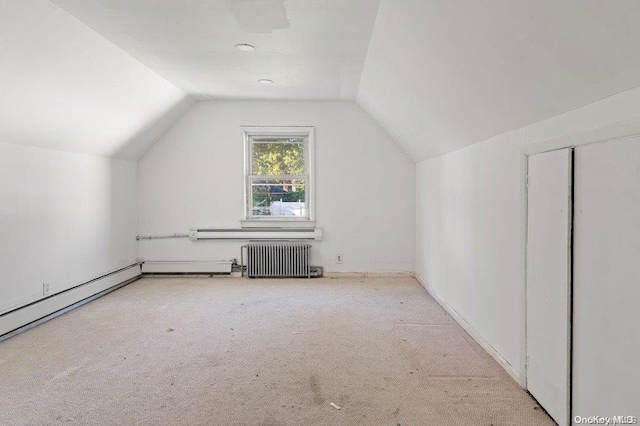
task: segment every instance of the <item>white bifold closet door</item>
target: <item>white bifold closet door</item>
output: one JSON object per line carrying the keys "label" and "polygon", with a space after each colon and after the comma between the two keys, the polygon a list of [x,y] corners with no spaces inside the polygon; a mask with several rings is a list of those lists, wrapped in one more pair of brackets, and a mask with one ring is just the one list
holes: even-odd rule
{"label": "white bifold closet door", "polygon": [[640,416],[640,138],[636,137],[575,148],[574,286],[573,373],[573,416],[610,416],[619,415]]}
{"label": "white bifold closet door", "polygon": [[571,199],[572,171],[572,153],[569,148],[530,156],[528,162],[528,221],[527,244],[527,329],[526,333],[527,355],[527,387],[530,392],[560,426],[568,425],[570,413],[570,352],[571,338],[570,328],[571,306],[571,227],[572,205]]}

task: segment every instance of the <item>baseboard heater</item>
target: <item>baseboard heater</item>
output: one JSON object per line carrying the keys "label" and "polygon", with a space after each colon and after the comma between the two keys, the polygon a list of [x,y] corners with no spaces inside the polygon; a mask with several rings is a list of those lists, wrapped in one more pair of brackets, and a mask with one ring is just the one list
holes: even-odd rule
{"label": "baseboard heater", "polygon": [[189,237],[192,241],[217,239],[222,240],[281,240],[285,241],[302,240],[313,240],[318,241],[322,240],[322,228],[254,228],[248,229],[244,228],[236,229],[195,228],[190,230]]}
{"label": "baseboard heater", "polygon": [[268,243],[253,243],[242,246],[241,251],[241,264],[244,265],[246,260],[246,267],[243,268],[243,275],[252,278],[309,278],[322,275],[322,268],[315,268],[310,266],[310,250],[312,246],[304,243],[278,242],[272,242]]}
{"label": "baseboard heater", "polygon": [[141,274],[140,265],[137,263],[72,287],[28,304],[0,314],[0,341],[8,338],[20,332],[49,320],[79,306],[138,279]]}
{"label": "baseboard heater", "polygon": [[232,267],[233,261],[145,261],[142,265],[142,274],[205,274],[209,275],[220,274],[224,274],[229,275],[232,271]]}

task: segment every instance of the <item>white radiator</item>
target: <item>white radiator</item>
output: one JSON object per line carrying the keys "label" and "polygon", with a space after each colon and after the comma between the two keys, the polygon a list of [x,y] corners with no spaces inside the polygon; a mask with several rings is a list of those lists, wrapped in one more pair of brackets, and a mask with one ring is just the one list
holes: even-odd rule
{"label": "white radiator", "polygon": [[285,242],[271,242],[267,243],[256,243],[248,244],[242,247],[242,265],[246,257],[246,276],[253,278],[290,278],[311,277],[311,270],[309,257],[311,246],[310,244]]}

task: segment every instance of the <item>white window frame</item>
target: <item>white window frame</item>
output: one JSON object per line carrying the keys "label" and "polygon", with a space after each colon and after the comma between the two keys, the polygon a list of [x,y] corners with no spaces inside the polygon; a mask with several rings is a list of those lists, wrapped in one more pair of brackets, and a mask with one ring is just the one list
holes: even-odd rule
{"label": "white window frame", "polygon": [[[315,145],[314,127],[305,126],[273,127],[241,126],[244,149],[244,211],[243,215],[244,219],[240,221],[243,227],[315,227],[315,169],[314,165]],[[305,165],[305,205],[309,217],[273,217],[269,216],[259,217],[251,216],[251,191],[249,187],[251,182],[252,156],[252,137],[305,137],[304,149]]]}

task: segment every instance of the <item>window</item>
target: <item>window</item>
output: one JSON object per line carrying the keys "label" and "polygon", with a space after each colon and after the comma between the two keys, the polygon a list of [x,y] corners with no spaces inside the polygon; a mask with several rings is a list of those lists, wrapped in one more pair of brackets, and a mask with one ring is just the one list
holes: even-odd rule
{"label": "window", "polygon": [[266,221],[309,221],[314,221],[313,204],[313,128],[305,127],[277,128],[248,128],[243,128],[245,143],[245,220],[255,222]]}

